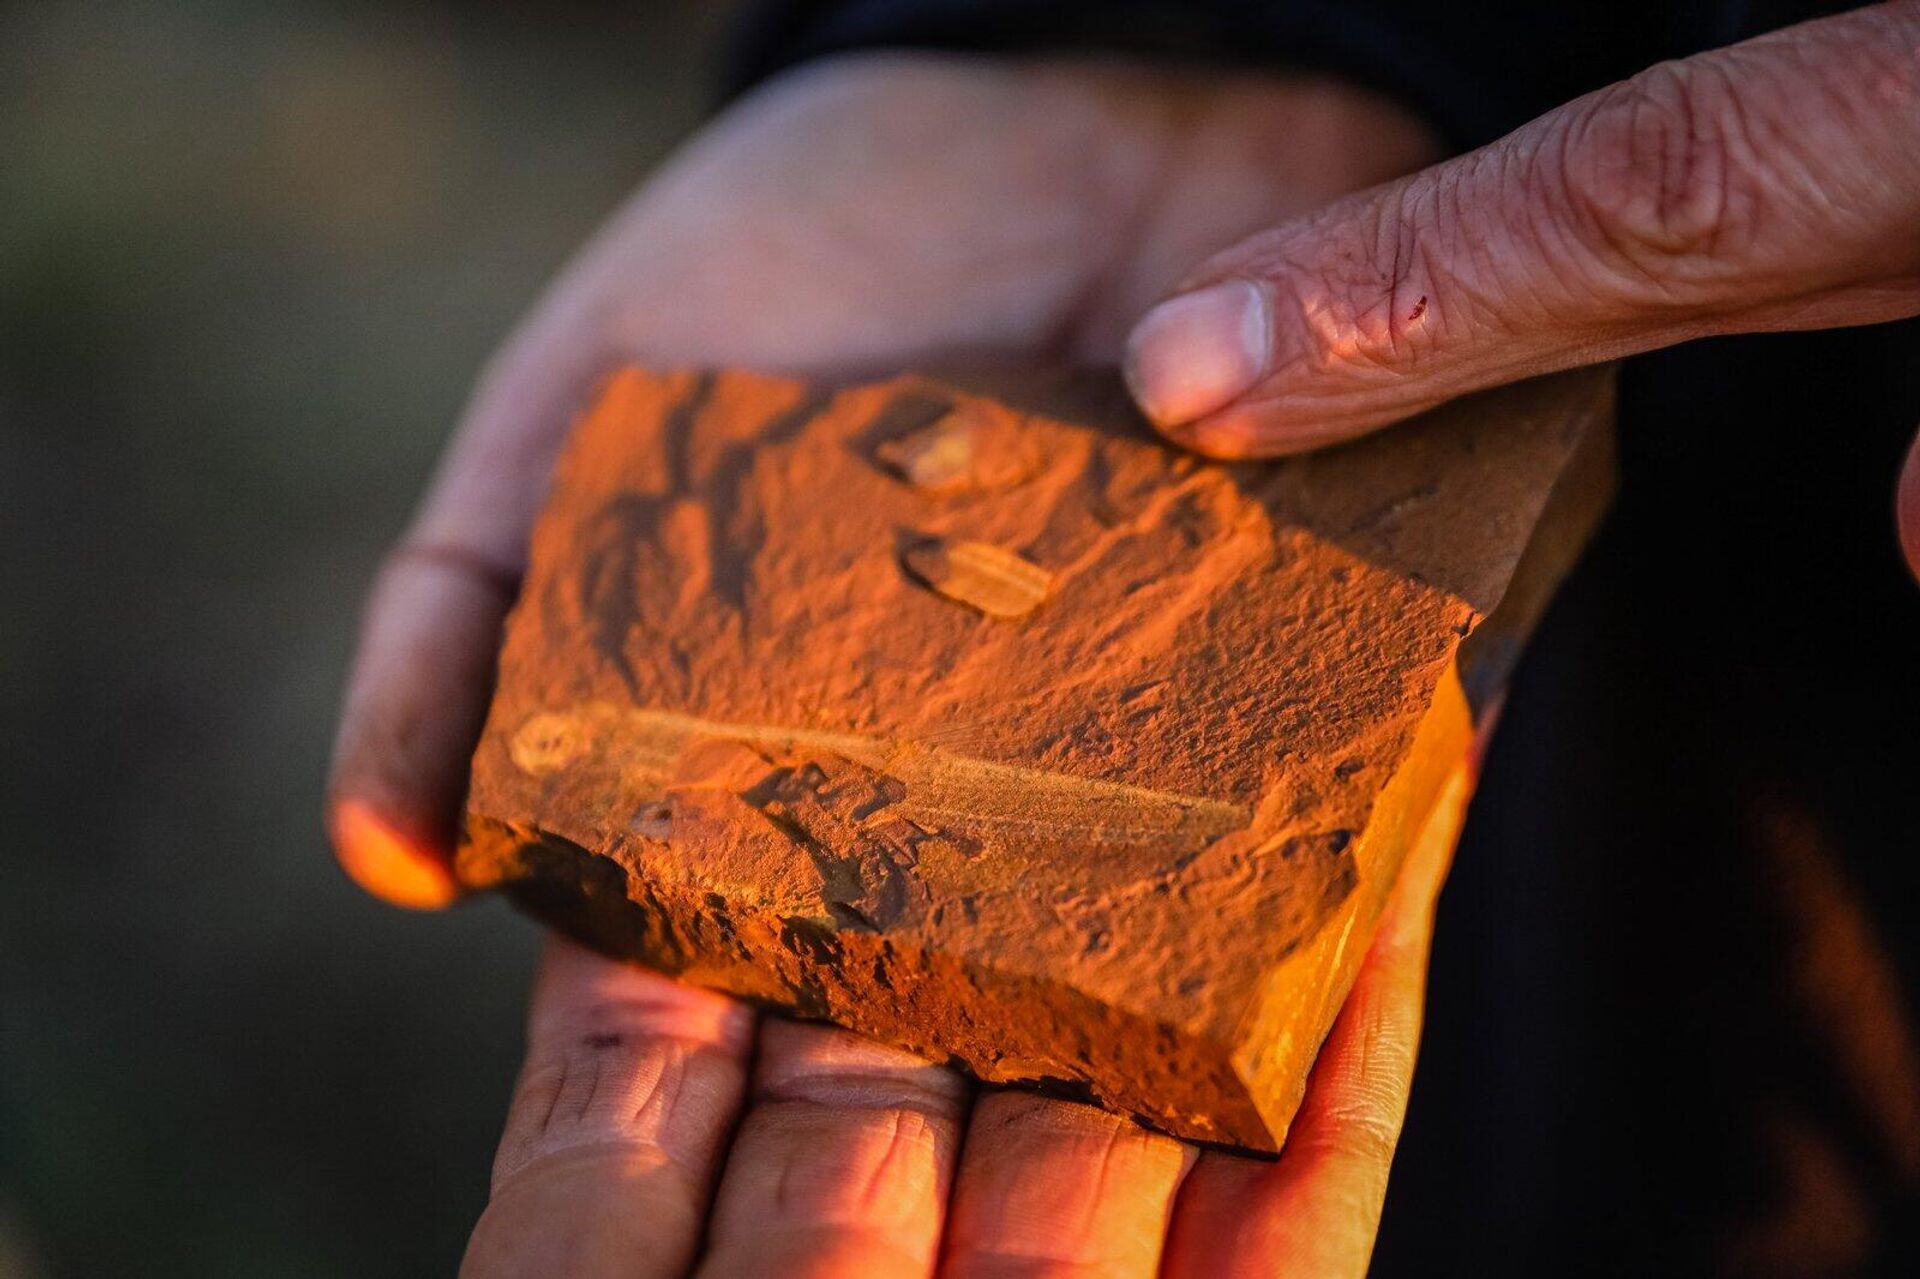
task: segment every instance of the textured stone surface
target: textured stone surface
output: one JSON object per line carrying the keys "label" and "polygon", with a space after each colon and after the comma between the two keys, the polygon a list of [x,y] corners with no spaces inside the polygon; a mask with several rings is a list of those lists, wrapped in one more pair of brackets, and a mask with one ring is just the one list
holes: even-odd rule
{"label": "textured stone surface", "polygon": [[1223,466],[1181,454],[1152,439],[1109,378],[997,378],[997,400],[917,377],[835,391],[750,374],[628,371],[614,378],[562,458],[502,654],[498,690],[476,757],[459,873],[470,886],[506,885],[526,907],[593,944],[707,984],[953,1060],[988,1081],[1030,1081],[1095,1100],[1182,1136],[1256,1149],[1276,1149],[1405,852],[1472,732],[1466,689],[1488,693],[1604,502],[1610,374],[1573,373],[1474,398],[1367,441],[1287,463]]}

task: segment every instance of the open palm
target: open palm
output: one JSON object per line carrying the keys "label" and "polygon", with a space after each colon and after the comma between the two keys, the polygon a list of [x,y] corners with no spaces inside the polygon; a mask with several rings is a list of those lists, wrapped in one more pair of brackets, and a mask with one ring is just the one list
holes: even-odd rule
{"label": "open palm", "polygon": [[[330,819],[343,864],[370,890],[405,905],[438,906],[453,895],[445,862],[499,635],[549,466],[567,424],[618,363],[723,365],[841,377],[981,356],[1115,364],[1130,323],[1191,266],[1254,229],[1424,163],[1433,147],[1418,126],[1377,100],[1330,83],[1161,73],[1092,64],[998,64],[892,55],[824,63],[763,88],[693,139],[582,252],[490,366],[417,519],[382,575],[369,610],[336,756]],[[1207,1153],[1090,1108],[1014,1090],[976,1091],[957,1074],[837,1030],[760,1018],[748,1006],[553,942],[534,992],[528,1055],[496,1162],[493,1195],[465,1259],[471,1276],[734,1274],[1361,1274],[1366,1267],[1417,1043],[1430,917],[1467,790],[1464,771],[1413,857],[1278,1162]]]}

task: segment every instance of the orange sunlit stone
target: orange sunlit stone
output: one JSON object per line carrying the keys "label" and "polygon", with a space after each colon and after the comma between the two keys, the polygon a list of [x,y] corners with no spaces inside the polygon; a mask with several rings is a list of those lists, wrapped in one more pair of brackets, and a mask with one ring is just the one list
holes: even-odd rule
{"label": "orange sunlit stone", "polygon": [[410,909],[439,909],[449,904],[460,894],[447,863],[430,849],[402,835],[360,801],[346,800],[335,805],[331,824],[336,855],[343,869],[361,888],[391,904]]}
{"label": "orange sunlit stone", "polygon": [[[468,889],[507,887],[544,921],[608,953],[967,1068],[990,1084],[1049,1081],[1182,1138],[1276,1151],[1413,843],[1467,750],[1475,705],[1487,703],[1600,516],[1608,492],[1611,379],[1604,370],[1562,375],[1463,401],[1339,451],[1254,467],[1216,467],[1163,447],[1108,375],[989,374],[1000,395],[915,376],[834,389],[740,371],[660,372],[624,370],[569,443],[532,541],[531,572],[506,629],[492,705],[474,754],[457,872]],[[968,425],[940,466],[923,432],[957,418]],[[957,470],[1010,483],[945,485]]]}

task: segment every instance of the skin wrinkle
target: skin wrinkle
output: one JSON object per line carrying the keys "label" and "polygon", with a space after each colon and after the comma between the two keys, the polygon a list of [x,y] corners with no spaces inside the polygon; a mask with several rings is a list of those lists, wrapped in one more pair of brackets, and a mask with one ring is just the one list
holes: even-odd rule
{"label": "skin wrinkle", "polygon": [[[1783,119],[1760,152],[1769,156],[1785,152],[1818,171],[1818,151],[1798,144],[1805,131],[1792,126],[1806,122],[1832,123],[1831,134],[1838,140],[1883,132],[1892,107],[1909,106],[1920,76],[1920,22],[1920,6],[1881,6],[1854,15],[1863,28],[1878,28],[1877,39],[1861,40],[1842,37],[1822,26],[1807,40],[1782,40],[1766,36],[1733,53],[1745,53],[1768,77],[1795,83],[1817,95],[1816,104],[1798,104],[1790,119]],[[1857,179],[1878,180],[1884,175],[1875,170],[1847,175]]]}
{"label": "skin wrinkle", "polygon": [[[1666,160],[1676,126],[1691,134],[1694,127],[1684,109],[1678,116],[1670,103],[1659,101],[1650,81],[1639,77],[1600,92],[1588,102],[1578,142],[1563,150],[1561,175],[1576,233],[1574,263],[1604,313],[1616,309],[1635,315],[1653,305],[1677,311],[1693,304],[1676,290],[1686,281],[1675,279],[1675,273],[1706,250],[1717,230],[1697,225],[1675,226],[1671,219],[1677,207],[1694,196],[1676,193]],[[1655,153],[1650,175],[1646,153],[1650,147]]]}
{"label": "skin wrinkle", "polygon": [[1386,1169],[1396,1148],[1403,1121],[1401,1082],[1412,1074],[1412,1055],[1402,1043],[1385,1050],[1363,1043],[1353,1051],[1364,1060],[1343,1067],[1342,1074],[1347,1076],[1340,1101],[1326,1107],[1315,1116],[1315,1122],[1297,1137],[1306,1153],[1358,1154],[1364,1162]]}
{"label": "skin wrinkle", "polygon": [[[1285,380],[1285,374],[1303,370],[1319,377],[1357,372],[1380,367],[1383,362],[1369,358],[1360,321],[1364,314],[1354,301],[1380,289],[1378,273],[1364,266],[1356,268],[1360,275],[1349,274],[1348,263],[1366,261],[1357,254],[1345,255],[1332,271],[1314,271],[1306,261],[1288,257],[1284,241],[1270,258],[1255,265],[1257,275],[1268,280],[1279,321],[1275,327],[1307,338],[1305,343],[1296,342],[1271,365],[1263,385]],[[1377,220],[1367,232],[1345,231],[1342,236],[1379,240],[1381,224]],[[1282,294],[1291,304],[1281,304]]]}
{"label": "skin wrinkle", "polygon": [[1512,189],[1518,191],[1523,208],[1541,210],[1523,221],[1532,239],[1514,256],[1526,262],[1528,248],[1547,270],[1516,273],[1527,283],[1539,319],[1558,329],[1573,329],[1590,322],[1599,297],[1578,280],[1561,279],[1554,266],[1579,262],[1584,252],[1567,176],[1574,154],[1586,145],[1590,120],[1576,113],[1547,130],[1544,143],[1508,148],[1507,153],[1516,158],[1522,178]]}
{"label": "skin wrinkle", "polygon": [[[1028,1231],[1016,1231],[1026,1242],[1020,1247],[966,1239],[957,1248],[972,1268],[992,1262],[1023,1270],[1037,1262],[1070,1270],[1105,1273],[1120,1257],[1111,1253],[1112,1241],[1103,1234],[1101,1205],[1111,1200],[1117,1169],[1127,1168],[1137,1180],[1130,1185],[1136,1195],[1143,1191],[1158,1193],[1168,1214],[1191,1160],[1191,1149],[1134,1127],[1123,1120],[1053,1100],[1000,1092],[987,1120],[997,1134],[1038,1129],[1059,1145],[1057,1157],[1077,1170],[1071,1183],[1054,1189],[1067,1195],[1046,1205],[1055,1215],[1051,1232],[1035,1247]],[[1159,1188],[1161,1146],[1180,1161],[1174,1176]],[[1004,1199],[983,1209],[990,1219],[1005,1218],[1015,1201]],[[1130,1253],[1123,1259],[1130,1262],[1142,1260]],[[1017,1181],[1004,1192],[1018,1193]],[[1008,1138],[996,1134],[996,1146]]]}
{"label": "skin wrinkle", "polygon": [[[565,1073],[555,1109],[556,1113],[565,1110],[564,1121],[572,1125],[577,1125],[584,1121],[599,1083],[602,1063],[598,1053],[583,1053],[571,1049],[566,1055]],[[555,1126],[549,1123],[549,1132]]]}
{"label": "skin wrinkle", "polygon": [[789,1160],[782,1167],[774,1188],[772,1199],[774,1207],[784,1216],[803,1203],[804,1197],[795,1183],[801,1164],[796,1160]]}
{"label": "skin wrinkle", "polygon": [[[1712,247],[1716,260],[1746,261],[1759,272],[1770,266],[1770,255],[1759,249],[1770,226],[1792,226],[1791,238],[1803,239],[1819,233],[1818,226],[1834,227],[1832,195],[1818,178],[1818,161],[1802,147],[1799,123],[1777,108],[1760,110],[1753,95],[1740,93],[1729,59],[1729,65],[1711,67],[1706,74],[1721,85],[1726,104],[1723,144],[1729,170],[1725,196],[1732,206],[1725,215],[1723,230],[1746,234],[1747,242],[1734,244],[1731,249],[1717,240]],[[1825,207],[1817,210],[1817,226],[1795,217],[1797,206],[1810,198]],[[1829,97],[1826,86],[1802,76],[1799,83],[1808,84],[1822,97]],[[1832,104],[1825,103],[1812,114],[1823,114]],[[1752,175],[1752,181],[1738,181],[1740,174]],[[1798,192],[1799,200],[1781,198]]]}
{"label": "skin wrinkle", "polygon": [[1411,255],[1409,245],[1414,223],[1405,210],[1405,192],[1412,188],[1404,188],[1373,215],[1363,239],[1371,242],[1371,251],[1362,262],[1385,262],[1382,268],[1367,266],[1337,283],[1328,313],[1333,317],[1322,347],[1339,362],[1340,371],[1391,372],[1404,362],[1397,313]]}
{"label": "skin wrinkle", "polygon": [[[700,1272],[704,1274],[829,1273],[923,1274],[937,1245],[938,1229],[922,1213],[929,1201],[937,1201],[941,1182],[948,1174],[935,1125],[915,1112],[871,1111],[837,1116],[829,1107],[792,1104],[758,1109],[747,1140],[759,1142],[776,1133],[784,1154],[767,1208],[757,1196],[729,1206],[724,1185],[717,1241]],[[855,1144],[827,1170],[817,1158],[791,1158],[793,1150],[838,1150],[824,1135],[833,1124]],[[804,1111],[806,1120],[782,1111]]]}
{"label": "skin wrinkle", "polygon": [[[1554,281],[1514,267],[1527,260],[1528,249],[1539,247],[1541,226],[1535,219],[1496,217],[1492,226],[1483,226],[1473,210],[1490,195],[1504,190],[1527,190],[1537,182],[1538,162],[1532,150],[1509,145],[1496,148],[1475,159],[1458,174],[1436,178],[1447,190],[1446,216],[1471,269],[1448,278],[1447,312],[1459,313],[1463,297],[1471,307],[1465,336],[1457,336],[1450,355],[1476,341],[1520,344],[1531,336],[1532,317],[1550,314],[1553,303],[1545,288]],[[1518,292],[1524,301],[1518,318],[1501,302]],[[1447,261],[1460,257],[1449,250]],[[1541,259],[1554,261],[1550,253]]]}
{"label": "skin wrinkle", "polygon": [[882,1071],[846,1072],[836,1070],[829,1074],[803,1078],[760,1089],[756,1096],[765,1102],[825,1106],[852,1106],[909,1111],[935,1119],[951,1111],[960,1100],[965,1087],[959,1076],[949,1073],[942,1077],[954,1086],[943,1088],[906,1080]]}
{"label": "skin wrinkle", "polygon": [[[1377,303],[1352,306],[1355,354],[1377,366],[1391,368],[1403,362],[1401,335],[1396,322],[1400,293],[1406,281],[1407,263],[1410,257],[1408,240],[1413,231],[1413,221],[1408,215],[1404,193],[1386,205],[1372,227],[1377,259],[1379,249],[1384,245],[1386,262],[1381,282],[1384,286],[1383,295]],[[1383,308],[1385,313],[1383,323],[1376,319]],[[1371,334],[1377,334],[1372,341],[1365,340]]]}
{"label": "skin wrinkle", "polygon": [[[1898,244],[1910,245],[1908,262],[1920,261],[1920,253],[1912,249],[1916,237],[1877,237],[1874,210],[1914,203],[1915,184],[1920,184],[1920,166],[1911,158],[1920,146],[1894,144],[1894,163],[1851,166],[1840,174],[1823,174],[1832,167],[1821,146],[1805,146],[1793,119],[1775,116],[1774,127],[1762,150],[1773,165],[1793,164],[1799,181],[1795,188],[1820,203],[1800,231],[1803,237],[1819,236],[1835,225],[1847,226],[1860,247],[1862,259],[1857,268],[1863,277],[1874,270],[1880,254],[1894,247],[1893,267],[1899,269]],[[1850,139],[1879,137],[1902,107],[1912,123],[1920,124],[1911,97],[1920,76],[1920,49],[1911,49],[1905,59],[1879,67],[1879,49],[1868,49],[1847,75],[1799,73],[1819,101],[1811,108],[1802,107],[1793,114],[1831,122],[1831,141],[1843,147]],[[1898,104],[1886,102],[1883,87],[1888,84],[1905,85],[1907,100]],[[1845,177],[1848,187],[1836,190],[1832,177]],[[1803,62],[1810,60],[1790,49],[1785,54]]]}
{"label": "skin wrinkle", "polygon": [[507,1178],[536,1156],[531,1153],[548,1144],[555,1150],[600,1143],[600,1139],[579,1142],[575,1129],[603,1129],[610,1134],[632,1132],[632,1136],[609,1136],[603,1140],[613,1144],[659,1145],[663,1153],[685,1169],[687,1164],[646,1128],[664,1131],[660,1120],[678,1107],[684,1078],[684,1048],[666,1041],[649,1044],[630,1070],[616,1072],[629,1076],[625,1089],[638,1091],[640,1097],[618,1117],[608,1116],[589,1122],[595,1098],[607,1069],[597,1054],[570,1054],[566,1060],[529,1071],[523,1092],[546,1091],[551,1098],[538,1124],[528,1126],[516,1142],[518,1161],[508,1161],[496,1175],[497,1180]]}
{"label": "skin wrinkle", "polygon": [[[1655,187],[1653,216],[1663,239],[1698,246],[1689,255],[1708,265],[1726,261],[1729,235],[1742,228],[1754,229],[1751,210],[1743,217],[1739,206],[1751,203],[1749,189],[1735,180],[1736,175],[1752,169],[1743,101],[1729,81],[1726,67],[1707,64],[1691,76],[1677,72],[1673,75],[1674,103],[1669,109],[1682,128],[1653,119],[1661,182]],[[1644,113],[1646,103],[1636,104]]]}
{"label": "skin wrinkle", "polygon": [[[635,1110],[633,1123],[644,1122],[659,1133],[658,1139],[666,1152],[683,1171],[692,1172],[692,1154],[677,1148],[682,1142],[690,1139],[690,1135],[682,1131],[688,1111],[687,1067],[693,1056],[718,1055],[717,1050],[702,1047],[689,1054],[683,1047],[676,1056],[673,1070],[665,1072]],[[712,1096],[701,1096],[702,1101],[713,1101]]]}
{"label": "skin wrinkle", "polygon": [[915,1111],[895,1108],[888,1111],[890,1123],[887,1146],[878,1164],[857,1189],[855,1197],[862,1216],[878,1216],[884,1214],[883,1191],[904,1173],[917,1175],[919,1164],[916,1156],[931,1155],[939,1148],[938,1135],[923,1113]]}
{"label": "skin wrinkle", "polygon": [[904,1163],[898,1156],[904,1145],[916,1145],[923,1151],[930,1148],[930,1143],[905,1140],[906,1112],[889,1108],[877,1113],[886,1126],[885,1141],[878,1158],[860,1170],[857,1180],[847,1188],[849,1200],[857,1219],[884,1214],[875,1212],[881,1201],[881,1188],[892,1180],[890,1175]]}
{"label": "skin wrinkle", "polygon": [[[1842,173],[1818,147],[1824,133],[1840,133],[1809,124],[1851,115],[1858,74],[1836,75],[1825,62],[1795,51],[1737,49],[1688,67],[1659,68],[1667,98],[1643,88],[1633,105],[1651,114],[1652,130],[1665,148],[1680,147],[1687,162],[1676,175],[1669,163],[1651,191],[1629,184],[1625,207],[1611,210],[1598,201],[1597,226],[1621,258],[1644,273],[1649,302],[1682,308],[1705,305],[1730,288],[1752,295],[1789,286],[1810,245],[1830,260],[1813,283],[1840,283],[1849,273],[1841,269],[1849,237],[1834,230],[1853,221],[1853,239],[1866,246],[1876,238],[1857,210],[1875,208],[1875,200],[1840,199],[1836,184],[1855,185],[1853,172]],[[1884,111],[1859,122],[1853,136],[1870,139],[1884,124]],[[1689,134],[1683,146],[1675,142],[1676,120],[1684,120]],[[1767,94],[1769,83],[1791,86],[1791,94]],[[1885,184],[1877,166],[1866,165],[1870,181]],[[1737,295],[1716,302],[1725,309],[1741,305]],[[1645,219],[1633,218],[1635,204],[1650,206]],[[1643,174],[1650,168],[1642,161],[1629,174]]]}
{"label": "skin wrinkle", "polygon": [[[591,995],[584,1004],[549,1003],[539,995],[529,1023],[529,1066],[518,1088],[493,1178],[496,1192],[510,1188],[526,1169],[555,1154],[583,1147],[612,1146],[655,1152],[690,1187],[702,1182],[694,1153],[678,1149],[672,1119],[685,1110],[689,1062],[707,1058],[731,1066],[744,1047],[752,1019],[737,1006],[693,991],[672,988],[644,993]],[[582,962],[583,955],[551,956],[541,978],[542,984],[559,980],[559,972]],[[528,1124],[528,1107],[545,1098],[540,1121]]]}
{"label": "skin wrinkle", "polygon": [[650,1072],[637,1072],[628,1077],[622,1090],[623,1097],[628,1100],[624,1122],[630,1126],[640,1125],[652,1110],[664,1116],[674,1114],[679,1110],[687,1083],[686,1048],[677,1046],[671,1051],[661,1055]]}
{"label": "skin wrinkle", "polygon": [[[507,1129],[498,1148],[491,1173],[490,1186],[496,1192],[511,1174],[531,1159],[529,1151],[535,1135],[545,1132],[550,1126],[564,1072],[555,1066],[537,1068],[529,1063],[516,1087],[514,1102],[509,1114]],[[545,1097],[538,1125],[526,1126],[521,1123],[527,1106],[539,1103],[542,1093]]]}
{"label": "skin wrinkle", "polygon": [[1083,1254],[1088,1251],[1087,1245],[1098,1210],[1097,1205],[1108,1197],[1114,1169],[1114,1156],[1122,1134],[1115,1128],[1110,1127],[1099,1135],[1099,1149],[1094,1158],[1092,1174],[1086,1185],[1086,1193],[1078,1208],[1075,1252]]}
{"label": "skin wrinkle", "polygon": [[[1386,200],[1413,207],[1397,217],[1377,218],[1377,229],[1359,238],[1392,246],[1387,324],[1378,324],[1379,307],[1343,309],[1336,300],[1349,291],[1362,296],[1361,283],[1342,283],[1341,264],[1372,260],[1365,255],[1342,255],[1330,274],[1310,256],[1291,252],[1292,244],[1314,246],[1354,234],[1335,209],[1314,217],[1299,229],[1278,231],[1249,243],[1242,274],[1271,281],[1277,292],[1297,299],[1291,313],[1276,301],[1277,311],[1302,317],[1292,330],[1313,340],[1309,350],[1276,363],[1262,387],[1243,399],[1244,407],[1280,409],[1291,422],[1328,421],[1327,402],[1360,401],[1350,412],[1367,413],[1370,396],[1397,397],[1405,377],[1428,364],[1443,371],[1465,308],[1479,341],[1511,332],[1498,309],[1481,301],[1513,292],[1511,280],[1485,290],[1471,283],[1473,273],[1448,272],[1446,262],[1481,260],[1488,276],[1498,277],[1498,262],[1515,256],[1496,253],[1493,236],[1465,236],[1472,191],[1487,186],[1497,190],[1504,179],[1499,172],[1483,183],[1476,167],[1461,171],[1443,169],[1417,179]],[[1298,281],[1333,280],[1330,300],[1318,303],[1298,291]],[[1428,301],[1418,339],[1408,328],[1405,316],[1424,293]],[[1512,148],[1496,148],[1473,163],[1497,163],[1504,172]],[[1208,452],[1229,453],[1224,440],[1205,439]],[[1303,377],[1310,382],[1305,390],[1287,384]],[[1523,352],[1516,361],[1522,369],[1534,356]],[[1446,247],[1457,237],[1467,254]],[[1423,405],[1447,398],[1439,389]],[[1374,273],[1365,288],[1377,288],[1380,277]],[[1442,211],[1443,194],[1455,213]]]}
{"label": "skin wrinkle", "polygon": [[[1406,354],[1401,362],[1408,374],[1420,372],[1441,348],[1452,307],[1451,300],[1443,307],[1441,297],[1451,298],[1454,291],[1444,281],[1443,258],[1437,255],[1430,236],[1419,234],[1411,222],[1402,225],[1396,250],[1396,274],[1402,255],[1409,264],[1390,302],[1389,331]],[[1422,195],[1428,207],[1438,206],[1439,188],[1429,187]],[[1436,225],[1445,226],[1444,221],[1436,219]]]}
{"label": "skin wrinkle", "polygon": [[575,1171],[580,1165],[608,1159],[630,1160],[636,1157],[645,1157],[649,1165],[671,1170],[680,1182],[681,1196],[651,1196],[652,1200],[686,1197],[690,1202],[699,1199],[693,1192],[703,1184],[704,1178],[696,1171],[690,1169],[657,1141],[607,1138],[601,1140],[573,1144],[542,1152],[515,1168],[512,1174],[492,1189],[492,1201],[497,1202],[536,1183]]}
{"label": "skin wrinkle", "polygon": [[[922,1215],[950,1178],[966,1085],[960,1077],[902,1051],[863,1042],[845,1031],[774,1021],[764,1027],[749,1116],[743,1123],[737,1158],[720,1185],[719,1241],[709,1254],[705,1274],[753,1274],[790,1271],[805,1255],[820,1274],[857,1265],[880,1274],[920,1273],[937,1244],[938,1230]],[[832,1224],[831,1236],[821,1236],[822,1224]]]}
{"label": "skin wrinkle", "polygon": [[[939,1143],[933,1124],[921,1112],[891,1107],[860,1111],[857,1123],[862,1139],[878,1131],[878,1124],[886,1124],[885,1147],[876,1158],[848,1162],[832,1171],[840,1175],[853,1174],[857,1179],[836,1189],[832,1220],[857,1227],[866,1218],[883,1215],[877,1208],[887,1200],[886,1189],[918,1179],[914,1157],[935,1154]],[[782,1167],[772,1201],[783,1212],[798,1215],[795,1210],[818,1206],[820,1167],[807,1165],[804,1160],[790,1160]],[[831,1118],[838,1107],[834,1102],[793,1101],[776,1104],[771,1117],[777,1117],[779,1106],[807,1110],[815,1118]],[[895,1227],[891,1223],[876,1233],[891,1235]]]}
{"label": "skin wrinkle", "polygon": [[[1427,206],[1432,210],[1432,226],[1421,242],[1420,258],[1428,289],[1419,322],[1424,326],[1424,366],[1443,363],[1455,340],[1453,334],[1478,322],[1478,290],[1473,283],[1473,275],[1486,271],[1487,263],[1479,248],[1467,242],[1459,201],[1462,179],[1448,172],[1428,184]],[[1450,263],[1464,262],[1466,270],[1454,270]]]}
{"label": "skin wrinkle", "polygon": [[[704,1110],[719,1110],[727,1104],[727,1095],[737,1091],[704,1073],[689,1069],[694,1062],[705,1057],[726,1058],[727,1054],[710,1047],[700,1047],[680,1061],[679,1076],[674,1082],[671,1105],[678,1108],[697,1101]],[[636,1110],[635,1119],[639,1117],[640,1111]]]}
{"label": "skin wrinkle", "polygon": [[[553,1129],[555,1117],[567,1078],[566,1066],[563,1060],[538,1072],[543,1078],[541,1089],[547,1095],[547,1102],[538,1128],[522,1139],[522,1146],[532,1146],[538,1136],[542,1136]],[[550,1080],[550,1084],[543,1081]]]}
{"label": "skin wrinkle", "polygon": [[[1265,275],[1296,308],[1279,307],[1281,358],[1254,390],[1178,432],[1212,456],[1237,457],[1301,451],[1419,410],[1465,390],[1710,334],[1876,322],[1912,312],[1908,259],[1920,259],[1920,238],[1890,232],[1920,199],[1920,154],[1885,105],[1920,74],[1913,41],[1885,37],[1865,63],[1848,55],[1890,24],[1920,29],[1920,4],[1855,23],[1848,18],[1680,63],[1666,63],[1554,112],[1483,150],[1246,241],[1218,257],[1207,272]],[[1394,305],[1383,326],[1366,293],[1368,265],[1392,286]],[[1416,334],[1404,319],[1427,283],[1426,329]],[[1405,240],[1391,236],[1398,220],[1416,224]]]}

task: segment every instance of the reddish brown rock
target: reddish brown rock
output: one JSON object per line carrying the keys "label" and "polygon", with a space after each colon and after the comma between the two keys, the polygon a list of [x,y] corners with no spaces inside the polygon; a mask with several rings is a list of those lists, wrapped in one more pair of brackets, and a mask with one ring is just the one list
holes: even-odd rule
{"label": "reddish brown rock", "polygon": [[577,937],[695,981],[896,1042],[996,1081],[1032,1081],[1101,1102],[1182,1137],[1274,1150],[1405,853],[1471,734],[1467,689],[1491,690],[1603,503],[1610,375],[1575,373],[1477,397],[1361,443],[1280,464],[1213,465],[1159,444],[1108,378],[1036,382],[996,400],[916,377],[833,392],[747,373],[619,374],[572,439],[536,533],[528,582],[508,625],[497,694],[476,756],[459,875],[470,886],[506,885],[524,905]]}

